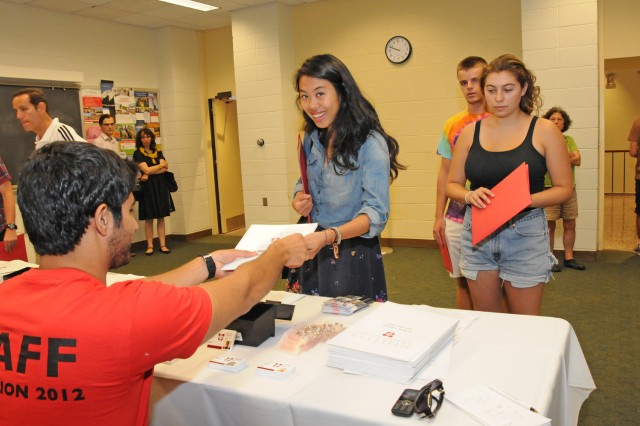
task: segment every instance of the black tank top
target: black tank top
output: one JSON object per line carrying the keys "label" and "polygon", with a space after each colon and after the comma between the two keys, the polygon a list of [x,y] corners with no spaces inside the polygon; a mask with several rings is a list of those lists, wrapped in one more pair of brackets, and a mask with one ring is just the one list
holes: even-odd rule
{"label": "black tank top", "polygon": [[529,167],[530,194],[541,192],[544,188],[544,177],[547,171],[545,158],[533,146],[532,137],[537,117],[533,116],[527,134],[523,142],[512,150],[496,152],[488,152],[481,146],[479,137],[482,120],[476,121],[473,141],[465,165],[465,174],[471,185],[471,191],[481,187],[492,188],[525,161]]}

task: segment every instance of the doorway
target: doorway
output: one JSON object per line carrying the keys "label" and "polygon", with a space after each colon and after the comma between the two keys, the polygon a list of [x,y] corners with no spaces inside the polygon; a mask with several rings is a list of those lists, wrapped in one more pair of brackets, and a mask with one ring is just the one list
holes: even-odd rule
{"label": "doorway", "polygon": [[213,162],[214,185],[217,209],[216,218],[219,232],[223,234],[245,227],[245,222],[242,180],[238,131],[237,110],[236,101],[230,98],[230,92],[225,93],[229,93],[229,97],[217,96],[209,100],[209,109]]}

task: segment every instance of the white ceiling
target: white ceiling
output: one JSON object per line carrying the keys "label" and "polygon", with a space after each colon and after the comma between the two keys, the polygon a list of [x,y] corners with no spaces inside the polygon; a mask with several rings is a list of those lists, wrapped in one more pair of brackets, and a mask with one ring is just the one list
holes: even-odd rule
{"label": "white ceiling", "polygon": [[232,25],[230,12],[247,7],[279,1],[284,4],[292,5],[312,2],[318,0],[197,0],[203,3],[219,7],[219,9],[207,12],[203,12],[154,0],[0,0],[4,2],[10,2],[17,3],[32,7],[105,20],[154,29],[167,26],[175,26],[188,29],[205,30]]}

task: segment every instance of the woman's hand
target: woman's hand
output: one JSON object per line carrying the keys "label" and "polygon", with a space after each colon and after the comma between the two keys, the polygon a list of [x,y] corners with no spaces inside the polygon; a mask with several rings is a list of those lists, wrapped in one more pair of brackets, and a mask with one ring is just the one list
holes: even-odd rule
{"label": "woman's hand", "polygon": [[328,238],[327,231],[323,230],[323,231],[314,232],[309,234],[304,237],[307,247],[308,255],[308,259],[314,258],[321,249],[327,244]]}
{"label": "woman's hand", "polygon": [[140,178],[140,181],[148,181],[149,177],[149,175],[147,174],[142,174]]}
{"label": "woman's hand", "polygon": [[305,194],[301,190],[295,194],[294,200],[292,202],[292,206],[295,211],[302,216],[308,216],[310,213],[313,206],[312,201],[311,195]]}
{"label": "woman's hand", "polygon": [[486,208],[488,204],[491,204],[491,199],[495,196],[488,188],[481,187],[473,191],[469,191],[465,196],[465,203],[471,205],[475,206],[479,208]]}

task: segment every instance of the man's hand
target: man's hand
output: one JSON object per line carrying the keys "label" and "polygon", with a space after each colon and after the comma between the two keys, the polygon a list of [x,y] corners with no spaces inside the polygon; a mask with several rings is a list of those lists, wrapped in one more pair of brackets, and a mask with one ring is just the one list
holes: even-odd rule
{"label": "man's hand", "polygon": [[17,240],[17,235],[16,230],[12,230],[7,228],[5,231],[4,244],[5,250],[7,253],[12,251],[14,248],[16,244]]}
{"label": "man's hand", "polygon": [[445,222],[443,218],[437,218],[434,223],[433,232],[434,237],[440,247],[445,245]]}
{"label": "man's hand", "polygon": [[285,266],[292,268],[296,268],[302,265],[304,261],[311,258],[308,253],[310,248],[304,237],[300,234],[294,234],[275,241],[271,245],[273,248],[284,251],[285,257]]}
{"label": "man's hand", "polygon": [[250,251],[231,249],[225,250],[218,250],[211,253],[211,255],[216,265],[216,273],[215,277],[220,278],[229,275],[234,271],[223,271],[222,269],[224,265],[238,258],[244,258],[253,257],[257,255],[258,253]]}

